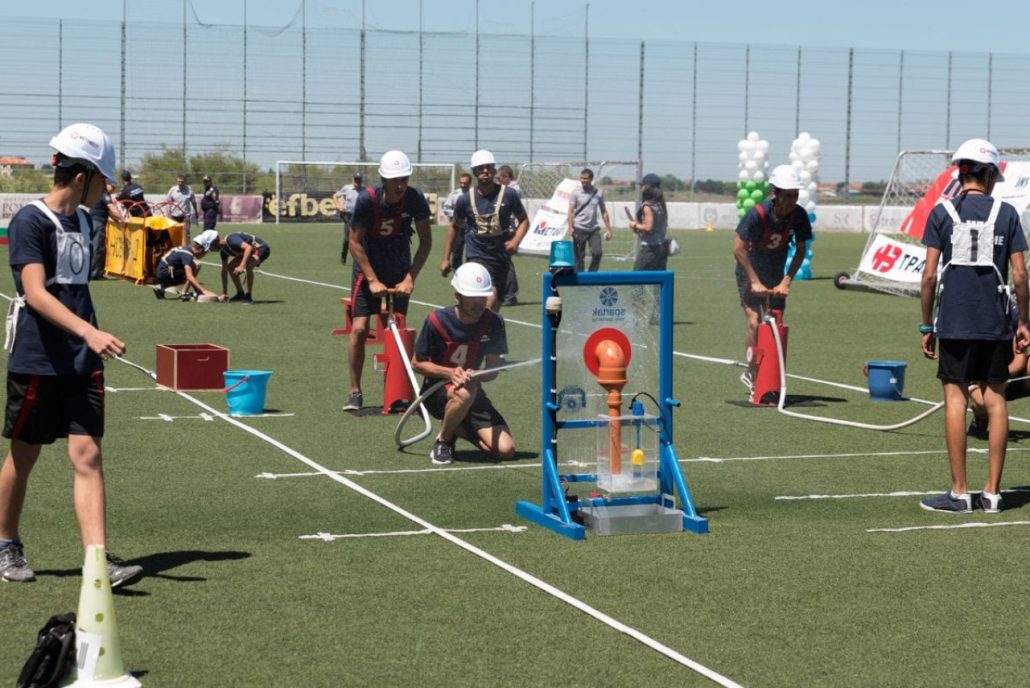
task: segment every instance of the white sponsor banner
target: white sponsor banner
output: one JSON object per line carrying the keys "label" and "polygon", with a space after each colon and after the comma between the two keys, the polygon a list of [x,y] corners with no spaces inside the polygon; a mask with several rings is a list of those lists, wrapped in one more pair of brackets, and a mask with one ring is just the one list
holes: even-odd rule
{"label": "white sponsor banner", "polygon": [[897,241],[884,235],[877,235],[862,258],[858,270],[882,278],[907,283],[920,283],[927,250],[921,245]]}
{"label": "white sponsor banner", "polygon": [[522,255],[531,255],[550,256],[550,242],[565,239],[568,233],[567,219],[571,194],[582,188],[579,180],[565,179],[559,183],[550,199],[535,211],[528,230],[519,246],[518,253]]}

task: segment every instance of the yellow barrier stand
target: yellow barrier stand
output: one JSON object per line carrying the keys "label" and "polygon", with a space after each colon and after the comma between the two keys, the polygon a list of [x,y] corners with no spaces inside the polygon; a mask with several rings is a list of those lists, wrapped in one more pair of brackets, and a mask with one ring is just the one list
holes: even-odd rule
{"label": "yellow barrier stand", "polygon": [[149,276],[153,276],[154,267],[163,247],[169,248],[181,245],[183,240],[183,225],[163,216],[152,216],[145,218],[133,217],[124,222],[109,220],[106,227],[106,248],[105,271],[107,275],[125,278],[141,283]]}

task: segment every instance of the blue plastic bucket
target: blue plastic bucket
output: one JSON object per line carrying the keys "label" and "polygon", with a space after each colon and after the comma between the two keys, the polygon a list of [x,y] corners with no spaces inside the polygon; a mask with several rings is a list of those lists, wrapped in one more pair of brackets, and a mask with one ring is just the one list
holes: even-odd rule
{"label": "blue plastic bucket", "polygon": [[875,401],[895,401],[903,399],[903,392],[906,362],[896,361],[868,361],[863,370],[868,379],[868,387],[871,398]]}
{"label": "blue plastic bucket", "polygon": [[225,382],[228,408],[230,415],[254,415],[262,413],[265,403],[267,384],[272,372],[255,370],[231,370],[223,373]]}

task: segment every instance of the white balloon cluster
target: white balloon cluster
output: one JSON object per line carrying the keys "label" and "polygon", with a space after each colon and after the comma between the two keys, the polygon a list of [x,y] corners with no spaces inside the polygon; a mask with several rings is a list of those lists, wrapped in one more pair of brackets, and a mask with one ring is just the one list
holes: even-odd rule
{"label": "white balloon cluster", "polygon": [[821,158],[819,140],[810,136],[808,132],[803,132],[792,142],[789,157],[791,164],[797,171],[804,186],[799,193],[798,203],[808,212],[810,221],[814,221],[817,202],[818,174]]}
{"label": "white balloon cluster", "polygon": [[757,133],[753,131],[747,134],[746,138],[738,142],[739,158],[739,181],[765,182],[767,178],[766,171],[768,167],[767,161],[769,146],[768,141],[761,139]]}

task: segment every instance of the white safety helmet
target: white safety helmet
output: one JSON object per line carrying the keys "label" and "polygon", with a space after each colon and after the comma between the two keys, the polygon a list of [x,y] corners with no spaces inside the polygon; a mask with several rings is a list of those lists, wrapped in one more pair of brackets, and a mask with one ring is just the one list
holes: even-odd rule
{"label": "white safety helmet", "polygon": [[997,181],[1004,181],[1000,167],[1000,154],[995,145],[985,139],[975,138],[966,141],[960,145],[953,155],[951,161],[953,165],[963,161],[967,161],[994,166],[997,172]]}
{"label": "white safety helmet", "polygon": [[474,152],[471,157],[470,165],[473,170],[478,167],[485,165],[492,165],[497,164],[493,155],[489,150],[481,149]]}
{"label": "white safety helmet", "polygon": [[792,165],[783,164],[773,169],[768,181],[769,185],[780,190],[801,190],[804,186],[798,173]]}
{"label": "white safety helmet", "polygon": [[451,281],[452,286],[458,294],[469,297],[489,297],[493,291],[492,280],[490,274],[484,266],[478,263],[468,262],[458,267],[455,271]]}
{"label": "white safety helmet", "polygon": [[115,151],[109,138],[101,129],[91,124],[77,123],[64,128],[50,140],[49,145],[67,158],[65,165],[79,163],[94,167],[111,183],[115,183]]}
{"label": "white safety helmet", "polygon": [[392,150],[387,152],[381,157],[379,169],[379,175],[384,179],[392,179],[396,178],[407,177],[412,174],[412,166],[408,157],[401,150]]}
{"label": "white safety helmet", "polygon": [[216,230],[212,229],[204,231],[195,238],[193,239],[193,243],[198,244],[205,252],[210,251],[212,244],[219,240],[219,236]]}

